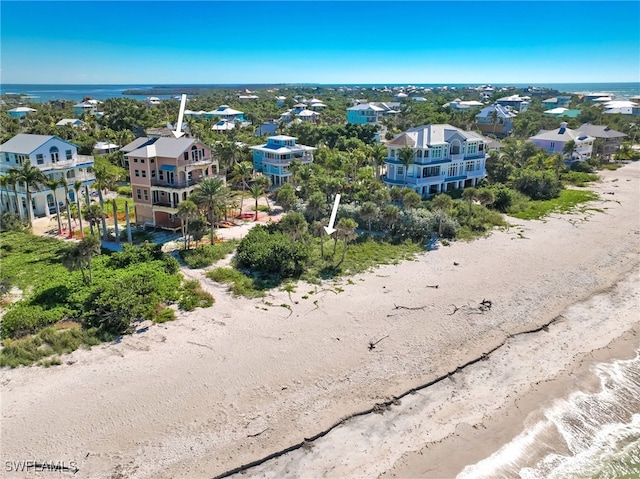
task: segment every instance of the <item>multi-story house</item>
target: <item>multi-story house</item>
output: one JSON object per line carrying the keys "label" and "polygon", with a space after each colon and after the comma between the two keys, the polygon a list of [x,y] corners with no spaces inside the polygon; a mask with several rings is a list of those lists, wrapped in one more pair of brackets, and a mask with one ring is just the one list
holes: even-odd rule
{"label": "multi-story house", "polygon": [[179,204],[191,195],[200,181],[218,174],[218,162],[212,158],[211,148],[198,140],[190,138],[171,138],[167,137],[153,138],[139,138],[122,148],[128,166],[137,223],[165,229],[177,230],[181,224],[177,214]]}
{"label": "multi-story house", "polygon": [[289,167],[292,160],[296,159],[305,164],[310,164],[313,160],[313,153],[317,148],[296,144],[297,138],[283,135],[275,135],[267,138],[267,143],[260,146],[252,146],[253,154],[254,170],[260,172],[269,177],[273,186],[280,186],[288,181],[291,174]]}
{"label": "multi-story house", "polygon": [[[28,161],[52,179],[64,179],[69,186],[70,199],[75,202],[75,193],[73,185],[76,181],[81,181],[83,185],[91,186],[96,179],[92,171],[94,163],[93,156],[78,155],[76,145],[55,136],[49,135],[18,134],[0,146],[0,176],[7,176],[12,169],[19,169]],[[55,193],[41,184],[40,188],[31,191],[32,201],[31,210],[34,216],[47,216],[55,212],[56,198],[59,203],[64,199],[64,188],[60,187]],[[18,198],[18,206],[11,186],[1,187],[3,201],[0,209],[4,211],[17,212],[24,217],[28,214],[26,196],[26,185],[18,183],[16,187]]]}
{"label": "multi-story house", "polygon": [[236,110],[232,108],[227,105],[222,105],[215,110],[211,111],[205,113],[205,118],[218,118],[218,119],[233,123],[247,124],[249,123],[244,117],[244,112]]}
{"label": "multi-story house", "polygon": [[483,108],[476,116],[476,127],[484,134],[491,134],[500,137],[505,137],[509,135],[513,129],[513,121],[518,114],[509,107],[506,107],[499,104],[495,104]]}
{"label": "multi-story house", "polygon": [[[483,137],[473,132],[467,132],[448,124],[433,124],[412,128],[396,136],[386,144],[388,152],[385,162],[386,174],[382,180],[389,186],[406,186],[412,188],[423,197],[427,197],[444,192],[474,186],[487,175],[485,166],[487,143]],[[401,161],[400,150],[408,147],[414,151],[413,162],[407,166]]]}
{"label": "multi-story house", "polygon": [[583,125],[577,130],[580,132],[594,138],[592,156],[596,156],[601,161],[611,161],[621,145],[623,140],[627,135],[621,132],[612,129],[604,125],[593,125],[588,123]]}
{"label": "multi-story house", "polygon": [[567,122],[562,122],[559,129],[551,130],[540,130],[536,135],[529,138],[530,141],[539,147],[552,154],[557,153],[563,153],[564,148],[566,143],[573,140],[575,144],[575,149],[571,154],[567,161],[587,161],[591,156],[595,138],[586,134],[579,130],[573,130],[567,127]]}
{"label": "multi-story house", "polygon": [[80,117],[85,114],[89,114],[96,115],[98,114],[98,110],[99,102],[96,100],[89,100],[73,105],[72,110],[73,108],[73,113],[75,117]]}
{"label": "multi-story house", "polygon": [[551,109],[556,108],[568,108],[571,100],[571,96],[556,96],[558,97],[549,98],[542,101],[543,107]]}
{"label": "multi-story house", "polygon": [[381,124],[382,119],[397,114],[400,105],[396,101],[392,104],[388,103],[362,103],[354,106],[347,109],[347,122],[354,124]]}
{"label": "multi-story house", "polygon": [[509,95],[511,96],[504,97],[497,100],[497,103],[503,106],[508,106],[520,112],[523,112],[527,110],[529,106],[531,98],[527,96],[522,97],[518,95]]}

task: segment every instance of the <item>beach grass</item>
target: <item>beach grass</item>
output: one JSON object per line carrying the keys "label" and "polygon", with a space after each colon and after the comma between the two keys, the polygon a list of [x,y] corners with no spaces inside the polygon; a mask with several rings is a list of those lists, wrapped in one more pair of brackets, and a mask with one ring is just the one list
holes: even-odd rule
{"label": "beach grass", "polygon": [[569,213],[579,204],[599,199],[597,194],[588,190],[566,189],[561,192],[559,197],[550,200],[530,201],[524,210],[516,213],[511,213],[510,216],[520,219],[529,220],[541,219],[552,213]]}
{"label": "beach grass", "polygon": [[191,250],[180,250],[180,256],[187,266],[193,269],[209,266],[222,259],[227,255],[233,252],[239,243],[237,240],[229,240],[213,245],[203,245]]}

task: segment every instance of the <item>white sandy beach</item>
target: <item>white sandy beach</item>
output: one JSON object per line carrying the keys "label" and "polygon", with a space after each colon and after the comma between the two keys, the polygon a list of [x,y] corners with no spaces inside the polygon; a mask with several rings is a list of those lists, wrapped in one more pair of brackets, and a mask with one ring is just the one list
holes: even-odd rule
{"label": "white sandy beach", "polygon": [[[2,460],[76,461],[82,478],[210,478],[296,444],[330,427],[342,418],[417,388],[483,355],[517,333],[539,328],[561,315],[546,331],[513,337],[488,358],[438,384],[404,397],[398,406],[344,423],[307,449],[268,462],[248,474],[277,477],[454,477],[465,466],[486,457],[517,433],[528,414],[540,401],[570,387],[573,374],[584,375],[585,363],[593,359],[632,357],[639,344],[640,323],[637,279],[640,262],[640,166],[638,162],[607,172],[593,188],[602,198],[573,215],[554,215],[543,222],[514,220],[508,231],[496,231],[486,239],[439,248],[410,261],[319,286],[299,285],[295,294],[277,291],[263,301],[232,298],[222,286],[203,280],[216,299],[214,307],[180,315],[178,320],[124,338],[120,343],[103,345],[65,357],[66,364],[52,368],[24,368],[0,371]],[[605,308],[596,293],[611,290],[624,278],[626,287],[618,293],[629,303],[628,314],[582,323],[568,321],[572,305],[594,297],[593,308]],[[444,407],[430,409],[416,406],[426,396]],[[493,302],[490,310],[478,315],[477,306],[484,298]],[[373,351],[367,344],[388,335]],[[24,477],[3,469],[3,477]],[[27,477],[51,477],[49,471]],[[385,435],[394,428],[403,433]]]}

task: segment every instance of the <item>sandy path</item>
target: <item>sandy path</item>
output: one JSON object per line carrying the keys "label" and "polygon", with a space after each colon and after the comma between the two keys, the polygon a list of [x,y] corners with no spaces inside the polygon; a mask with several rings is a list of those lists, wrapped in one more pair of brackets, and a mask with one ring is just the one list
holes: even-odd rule
{"label": "sandy path", "polygon": [[[519,225],[472,243],[457,243],[396,266],[385,266],[336,285],[298,287],[291,304],[286,293],[277,291],[264,301],[232,299],[221,286],[207,285],[217,298],[214,307],[181,316],[179,320],[123,339],[121,343],[98,346],[91,351],[78,351],[68,358],[72,364],[49,369],[29,368],[2,371],[2,435],[0,443],[4,459],[76,460],[82,477],[210,477],[296,443],[324,429],[343,416],[370,407],[456,368],[501,343],[507,335],[539,326],[561,313],[565,307],[609,286],[638,263],[640,237],[639,194],[640,163],[632,164],[614,172],[604,172],[605,180],[596,186],[604,201],[594,202],[593,207],[605,209],[533,222],[516,221]],[[452,314],[452,304],[476,306],[484,297],[493,301],[491,312],[481,315]],[[368,351],[368,342],[390,334],[374,351]],[[394,305],[425,306],[424,310],[394,310]],[[289,303],[294,314],[280,305]]]}

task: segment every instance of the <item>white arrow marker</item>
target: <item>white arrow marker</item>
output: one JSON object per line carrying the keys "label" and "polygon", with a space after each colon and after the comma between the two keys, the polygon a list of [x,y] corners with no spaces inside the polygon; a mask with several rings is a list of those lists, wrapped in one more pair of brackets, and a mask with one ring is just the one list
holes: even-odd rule
{"label": "white arrow marker", "polygon": [[325,231],[329,236],[337,230],[333,227],[335,222],[338,207],[340,199],[341,194],[336,194],[332,212],[330,218],[329,225],[324,227]]}
{"label": "white arrow marker", "polygon": [[174,138],[179,138],[183,136],[184,132],[181,131],[183,120],[184,113],[186,102],[187,95],[182,93],[181,97],[181,101],[179,113],[178,122],[176,126],[176,130],[172,134],[176,137]]}

